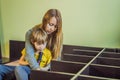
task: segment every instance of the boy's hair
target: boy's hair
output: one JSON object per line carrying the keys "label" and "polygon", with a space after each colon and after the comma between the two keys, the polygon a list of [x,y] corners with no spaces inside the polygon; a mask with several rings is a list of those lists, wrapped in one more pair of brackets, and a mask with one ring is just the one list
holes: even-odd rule
{"label": "boy's hair", "polygon": [[31,43],[37,42],[38,44],[42,44],[46,43],[47,39],[47,34],[43,29],[39,28],[33,28],[32,32],[30,36],[30,39]]}

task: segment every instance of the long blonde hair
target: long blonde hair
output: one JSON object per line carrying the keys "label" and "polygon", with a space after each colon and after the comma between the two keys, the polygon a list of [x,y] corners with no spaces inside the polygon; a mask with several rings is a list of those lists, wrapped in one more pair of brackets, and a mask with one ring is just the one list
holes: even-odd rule
{"label": "long blonde hair", "polygon": [[56,31],[55,31],[52,33],[48,35],[47,46],[47,48],[51,50],[53,59],[56,59],[61,56],[61,52],[62,48],[61,50],[63,41],[62,25],[62,19],[60,11],[56,9],[49,9],[45,14],[42,21],[42,24],[36,25],[35,27],[43,28],[45,30],[47,24],[52,17],[55,17],[57,21],[56,29],[57,27]]}

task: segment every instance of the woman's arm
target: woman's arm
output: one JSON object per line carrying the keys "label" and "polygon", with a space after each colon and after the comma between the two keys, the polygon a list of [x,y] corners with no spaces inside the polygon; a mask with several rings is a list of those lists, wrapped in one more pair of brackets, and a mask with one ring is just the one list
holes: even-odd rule
{"label": "woman's arm", "polygon": [[26,54],[25,58],[28,62],[31,68],[34,69],[38,69],[39,67],[39,65],[36,60],[34,56],[34,49],[31,43],[30,42],[30,35],[32,32],[32,30],[28,30],[30,31],[27,31],[25,38],[25,44]]}

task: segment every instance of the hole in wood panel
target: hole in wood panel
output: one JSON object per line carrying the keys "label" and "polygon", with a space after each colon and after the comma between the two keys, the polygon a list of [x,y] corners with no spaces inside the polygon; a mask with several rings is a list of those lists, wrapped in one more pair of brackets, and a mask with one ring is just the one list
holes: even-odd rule
{"label": "hole in wood panel", "polygon": [[120,58],[120,54],[118,53],[112,53],[108,52],[104,52],[99,56],[103,57],[112,58],[118,58],[119,59]]}
{"label": "hole in wood panel", "polygon": [[116,53],[120,53],[119,51],[120,49],[116,48],[106,48],[104,52],[111,52]]}
{"label": "hole in wood panel", "polygon": [[67,61],[80,62],[87,63],[94,57],[80,55],[76,55],[72,54],[74,55],[65,54],[64,53],[63,58],[62,60]]}
{"label": "hole in wood panel", "polygon": [[79,63],[70,62],[60,61],[52,61],[51,64],[51,71],[55,71],[69,73],[76,73],[85,66],[85,64]]}
{"label": "hole in wood panel", "polygon": [[78,50],[80,51],[76,51],[69,53],[65,53],[63,54],[68,54],[81,55],[91,56],[95,56],[100,52],[96,51],[98,52],[94,51],[86,51]]}
{"label": "hole in wood panel", "polygon": [[111,78],[99,77],[93,76],[83,75],[81,75],[77,77],[76,80],[117,80],[119,79]]}
{"label": "hole in wood panel", "polygon": [[81,50],[85,50],[96,51],[100,51],[104,48],[93,47],[83,46],[69,45],[63,45],[63,51],[61,52],[65,53],[69,53],[74,52],[74,49]]}
{"label": "hole in wood panel", "polygon": [[96,65],[91,65],[83,71],[82,74],[87,75],[93,76],[102,77],[111,78],[120,79],[120,73],[119,75],[120,69],[120,67],[112,67],[108,66]]}
{"label": "hole in wood panel", "polygon": [[116,59],[106,58],[101,58],[103,57],[99,58],[101,57],[98,58],[92,63],[95,64],[105,65],[110,66],[108,65],[113,66],[120,66],[120,60]]}

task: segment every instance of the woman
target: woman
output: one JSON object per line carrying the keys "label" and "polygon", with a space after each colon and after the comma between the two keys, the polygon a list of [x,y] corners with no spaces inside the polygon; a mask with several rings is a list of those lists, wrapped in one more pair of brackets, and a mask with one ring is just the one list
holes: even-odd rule
{"label": "woman", "polygon": [[46,45],[46,48],[50,50],[52,57],[52,59],[60,60],[61,58],[62,43],[63,41],[62,26],[62,22],[61,13],[56,9],[51,9],[47,11],[44,16],[41,24],[39,24],[34,27],[27,32],[26,35],[25,47],[26,55],[25,59],[26,59],[30,67],[28,71],[25,67],[24,69],[24,66],[20,66],[16,67],[15,72],[15,73],[17,80],[28,80],[27,76],[26,79],[24,74],[23,76],[24,71],[25,71],[28,73],[25,75],[29,76],[30,72],[30,68],[36,70],[49,70],[50,68],[50,64],[46,65],[47,66],[43,69],[41,69],[34,56],[35,50],[34,52],[34,47],[32,45],[30,41],[30,37],[32,32],[35,28],[39,28],[38,29],[40,28],[44,30],[47,34],[48,37]]}
{"label": "woman", "polygon": [[[43,18],[42,23],[35,26],[36,27],[41,28],[46,31],[47,35],[48,33],[47,47],[52,53],[52,59],[55,59],[60,60],[61,56],[62,44],[63,40],[62,27],[62,20],[60,11],[59,11],[56,9],[49,9],[45,14]],[[26,59],[30,65],[31,68],[34,69],[39,69],[39,66],[35,58],[34,57],[34,48],[33,48],[31,43],[30,42],[30,35],[32,31],[32,29],[30,29],[26,34],[25,49],[26,47]]]}

